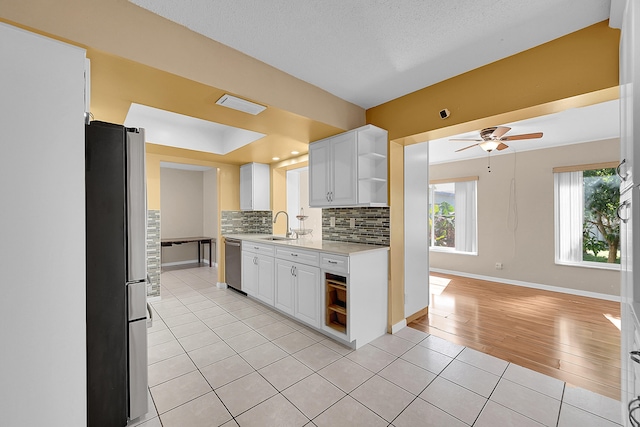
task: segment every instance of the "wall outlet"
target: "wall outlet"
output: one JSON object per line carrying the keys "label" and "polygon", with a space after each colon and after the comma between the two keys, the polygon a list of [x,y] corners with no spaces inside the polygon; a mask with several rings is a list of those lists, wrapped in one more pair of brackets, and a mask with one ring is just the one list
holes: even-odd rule
{"label": "wall outlet", "polygon": [[495,269],[498,270],[502,270],[503,268],[503,264],[500,262],[496,262],[495,265]]}
{"label": "wall outlet", "polygon": [[350,218],[350,228],[355,228],[355,218]]}
{"label": "wall outlet", "polygon": [[330,227],[335,227],[335,217],[330,217]]}
{"label": "wall outlet", "polygon": [[266,218],[263,217],[262,219],[262,223],[263,225],[266,224]]}

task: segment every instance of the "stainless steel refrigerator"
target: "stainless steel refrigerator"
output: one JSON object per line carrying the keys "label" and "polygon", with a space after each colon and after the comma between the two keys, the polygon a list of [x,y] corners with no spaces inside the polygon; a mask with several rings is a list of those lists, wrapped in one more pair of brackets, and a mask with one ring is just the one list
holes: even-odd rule
{"label": "stainless steel refrigerator", "polygon": [[137,418],[147,412],[147,342],[146,319],[146,192],[144,131],[103,122],[93,121],[85,127],[86,243],[87,419],[88,426],[125,426],[128,420]]}

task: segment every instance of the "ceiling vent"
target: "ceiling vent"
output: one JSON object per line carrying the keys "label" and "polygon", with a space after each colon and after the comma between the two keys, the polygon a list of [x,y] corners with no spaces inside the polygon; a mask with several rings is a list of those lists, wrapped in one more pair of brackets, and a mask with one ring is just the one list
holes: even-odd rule
{"label": "ceiling vent", "polygon": [[256,115],[260,113],[266,109],[266,107],[225,93],[215,104],[233,109],[254,115]]}

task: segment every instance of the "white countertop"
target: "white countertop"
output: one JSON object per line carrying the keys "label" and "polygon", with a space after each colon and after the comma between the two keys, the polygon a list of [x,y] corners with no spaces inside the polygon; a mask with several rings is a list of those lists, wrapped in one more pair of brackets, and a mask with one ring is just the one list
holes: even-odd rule
{"label": "white countertop", "polygon": [[[268,240],[264,238],[273,236],[266,234],[227,234],[222,237],[235,239],[262,243],[263,244],[272,244],[275,246],[285,246],[330,253],[349,256],[350,255],[372,251],[389,250],[388,246],[362,244],[356,243],[343,242],[324,240],[317,240],[315,241],[302,238],[291,240]],[[280,238],[285,236],[276,236]]]}

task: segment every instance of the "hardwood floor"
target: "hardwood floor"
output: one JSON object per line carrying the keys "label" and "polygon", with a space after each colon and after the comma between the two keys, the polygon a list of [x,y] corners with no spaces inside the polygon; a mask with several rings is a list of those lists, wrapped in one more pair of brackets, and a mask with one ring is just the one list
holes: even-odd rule
{"label": "hardwood floor", "polygon": [[430,280],[431,303],[428,314],[413,321],[409,326],[462,345],[469,347],[620,401],[620,331],[614,323],[620,319],[620,303],[597,299],[448,275],[432,273]]}

